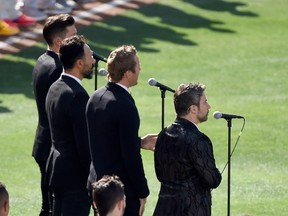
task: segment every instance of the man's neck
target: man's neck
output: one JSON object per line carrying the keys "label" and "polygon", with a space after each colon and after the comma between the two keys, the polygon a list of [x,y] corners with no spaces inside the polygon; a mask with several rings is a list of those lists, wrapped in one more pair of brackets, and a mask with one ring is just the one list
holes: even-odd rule
{"label": "man's neck", "polygon": [[64,70],[65,73],[75,77],[79,79],[80,80],[84,79],[83,78],[83,76],[81,76],[81,75],[78,71],[71,69],[69,70]]}
{"label": "man's neck", "polygon": [[194,124],[198,127],[199,121],[192,116],[191,115],[187,115],[179,117],[187,120]]}
{"label": "man's neck", "polygon": [[47,49],[56,53],[59,55],[59,49],[54,46],[48,46],[48,48]]}
{"label": "man's neck", "polygon": [[126,87],[128,89],[130,87],[128,83],[127,81],[126,83],[126,81],[122,79],[123,80],[121,80],[117,82],[116,83]]}

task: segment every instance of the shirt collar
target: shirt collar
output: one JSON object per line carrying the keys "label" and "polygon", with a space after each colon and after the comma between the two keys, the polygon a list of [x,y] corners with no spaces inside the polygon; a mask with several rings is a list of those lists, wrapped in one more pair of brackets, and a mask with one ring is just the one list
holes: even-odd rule
{"label": "shirt collar", "polygon": [[129,89],[125,86],[124,85],[119,83],[114,83],[122,87],[123,88],[129,93]]}
{"label": "shirt collar", "polygon": [[55,53],[59,56],[60,55],[59,52],[56,52],[52,50],[48,47],[47,50]]}
{"label": "shirt collar", "polygon": [[64,70],[62,73],[62,75],[64,75],[70,77],[77,81],[81,86],[82,84],[82,83],[80,79],[70,74],[67,73],[66,74]]}

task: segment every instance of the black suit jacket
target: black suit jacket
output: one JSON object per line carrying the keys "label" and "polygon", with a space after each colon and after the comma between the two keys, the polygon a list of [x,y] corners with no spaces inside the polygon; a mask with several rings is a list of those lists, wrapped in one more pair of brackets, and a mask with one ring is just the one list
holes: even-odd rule
{"label": "black suit jacket", "polygon": [[98,90],[92,95],[87,104],[86,113],[89,135],[89,141],[93,164],[97,174],[97,178],[100,179],[104,175],[110,175],[114,174],[119,176],[125,185],[125,193],[127,197],[144,198],[150,194],[144,172],[140,150],[140,138],[138,137],[138,133],[140,121],[137,108],[132,97],[125,89],[114,83],[110,83]]}
{"label": "black suit jacket", "polygon": [[59,78],[63,70],[62,65],[58,56],[55,52],[51,51],[48,51],[39,57],[33,70],[32,75],[33,88],[37,106],[38,116],[38,124],[35,136],[33,150],[32,154],[36,161],[46,161],[49,155],[51,147],[51,139],[49,125],[47,115],[45,109],[45,104],[46,96],[50,86]]}
{"label": "black suit jacket", "polygon": [[57,80],[50,88],[47,95],[46,104],[46,109],[51,130],[52,144],[51,152],[48,159],[47,172],[49,180],[49,185],[56,191],[61,191],[85,189],[89,172],[89,166],[91,162],[88,143],[88,135],[85,114],[85,109],[89,96],[83,87],[74,79],[68,76],[62,75],[61,79]]}

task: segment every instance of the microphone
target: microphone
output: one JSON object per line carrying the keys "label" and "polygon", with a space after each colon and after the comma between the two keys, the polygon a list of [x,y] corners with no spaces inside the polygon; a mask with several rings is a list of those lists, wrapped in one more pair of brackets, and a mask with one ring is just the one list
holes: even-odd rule
{"label": "microphone", "polygon": [[215,111],[213,114],[214,118],[217,119],[222,118],[226,119],[241,118],[245,118],[242,116],[232,114],[228,114],[222,113],[218,111]]}
{"label": "microphone", "polygon": [[109,73],[105,70],[107,69],[101,68],[98,70],[98,75],[103,76],[105,76]]}
{"label": "microphone", "polygon": [[158,87],[162,90],[167,90],[172,92],[175,93],[175,90],[172,89],[158,82],[157,81],[155,78],[150,78],[148,81],[149,85],[153,86],[157,86]]}
{"label": "microphone", "polygon": [[94,52],[93,53],[93,57],[95,60],[99,60],[107,63],[107,59],[98,54]]}

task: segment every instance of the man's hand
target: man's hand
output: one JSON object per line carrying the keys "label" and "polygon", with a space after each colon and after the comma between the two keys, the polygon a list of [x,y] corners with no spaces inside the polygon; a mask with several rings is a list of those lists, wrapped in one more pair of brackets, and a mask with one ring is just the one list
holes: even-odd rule
{"label": "man's hand", "polygon": [[139,212],[139,216],[142,216],[144,212],[145,208],[146,200],[146,198],[142,199],[138,199],[140,200],[140,207]]}
{"label": "man's hand", "polygon": [[154,151],[156,142],[158,137],[158,134],[149,134],[145,135],[145,136],[141,138],[141,148],[146,150],[150,150]]}

